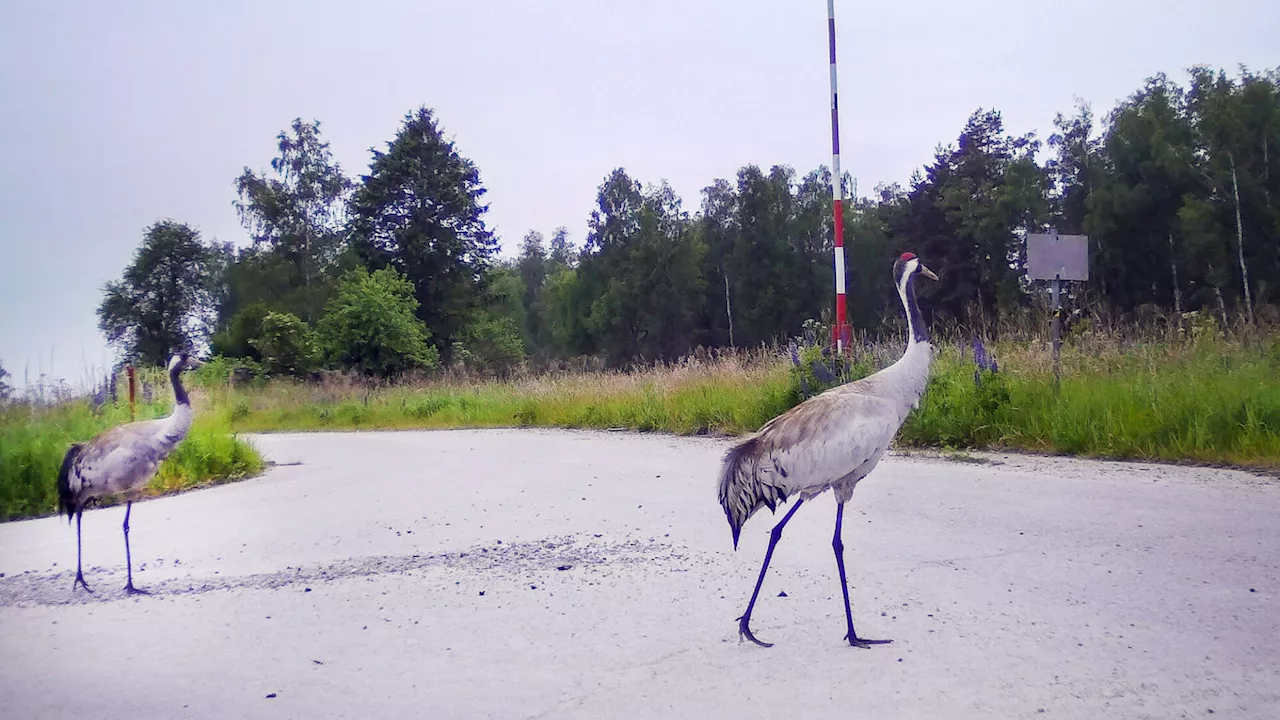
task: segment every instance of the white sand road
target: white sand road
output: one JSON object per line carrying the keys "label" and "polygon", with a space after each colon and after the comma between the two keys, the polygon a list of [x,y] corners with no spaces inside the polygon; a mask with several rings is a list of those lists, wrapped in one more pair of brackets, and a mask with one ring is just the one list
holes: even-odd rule
{"label": "white sand road", "polygon": [[736,554],[715,495],[715,475],[727,440],[600,432],[495,430],[265,435],[252,438],[279,466],[252,480],[140,503],[131,517],[136,579],[153,596],[123,596],[122,507],[90,511],[84,518],[86,577],[95,594],[73,593],[75,530],[55,517],[0,525],[0,711],[4,718],[1086,718],[1280,718],[1280,482],[1233,471],[987,454],[977,463],[893,454],[856,490],[844,527],[858,633],[895,642],[863,651],[843,644],[844,623],[831,545],[835,505],[829,493],[800,509],[779,546],[752,625],[770,649],[739,642],[736,622],[750,593],[775,516],[765,512],[749,521]]}

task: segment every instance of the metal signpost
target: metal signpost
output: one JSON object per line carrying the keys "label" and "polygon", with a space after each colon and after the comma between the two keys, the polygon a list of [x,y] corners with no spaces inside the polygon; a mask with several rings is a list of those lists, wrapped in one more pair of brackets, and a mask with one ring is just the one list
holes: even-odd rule
{"label": "metal signpost", "polygon": [[1053,313],[1051,327],[1054,370],[1056,388],[1060,380],[1061,308],[1060,297],[1061,281],[1086,281],[1088,277],[1088,235],[1059,235],[1055,229],[1048,233],[1028,233],[1027,238],[1027,273],[1032,280],[1052,280],[1052,301]]}
{"label": "metal signpost", "polygon": [[836,309],[833,337],[838,353],[843,353],[848,343],[848,333],[846,300],[845,261],[843,237],[843,188],[840,164],[836,57],[836,41],[834,11],[834,0],[828,0],[828,29],[830,77],[832,153],[832,180],[834,223],[834,260],[836,303]]}

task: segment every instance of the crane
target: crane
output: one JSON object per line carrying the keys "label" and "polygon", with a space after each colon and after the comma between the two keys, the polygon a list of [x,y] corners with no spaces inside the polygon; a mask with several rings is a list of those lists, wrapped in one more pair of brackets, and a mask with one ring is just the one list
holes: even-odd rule
{"label": "crane", "polygon": [[135,588],[132,581],[129,541],[131,503],[140,497],[161,463],[188,433],[194,414],[180,376],[184,371],[204,364],[185,351],[172,356],[168,370],[175,397],[174,411],[165,418],[133,422],[105,431],[87,442],[72,444],[63,459],[57,481],[59,513],[75,519],[77,536],[77,569],[73,590],[82,585],[87,592],[92,592],[83,577],[81,562],[81,519],[84,508],[93,501],[106,496],[122,496],[127,503],[123,527],[127,566],[126,593],[146,595],[146,591]]}
{"label": "crane", "polygon": [[742,525],[762,506],[773,511],[790,497],[800,496],[773,529],[760,573],[744,615],[739,618],[739,636],[765,648],[772,646],[755,638],[748,625],[775,547],[781,537],[783,528],[804,502],[832,488],[837,504],[833,545],[842,589],[848,630],[845,638],[852,646],[863,648],[891,641],[859,638],[854,629],[844,562],[842,536],[842,512],[857,483],[875,468],[910,411],[917,406],[928,379],[934,351],[917,303],[913,282],[916,275],[939,279],[912,252],[904,252],[893,264],[893,278],[908,321],[908,342],[904,354],[895,363],[867,377],[828,390],[796,406],[765,424],[758,432],[734,444],[723,457],[719,481],[719,500],[731,528],[736,551]]}

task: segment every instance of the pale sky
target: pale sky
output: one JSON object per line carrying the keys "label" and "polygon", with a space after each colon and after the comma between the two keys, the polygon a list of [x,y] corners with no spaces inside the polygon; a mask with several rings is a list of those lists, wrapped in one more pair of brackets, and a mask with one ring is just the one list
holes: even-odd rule
{"label": "pale sky", "polygon": [[[149,224],[164,217],[190,223],[211,240],[246,242],[232,205],[234,179],[244,167],[267,168],[277,135],[294,117],[315,118],[348,175],[366,170],[370,149],[391,139],[406,111],[431,106],[462,154],[477,162],[491,209],[485,217],[509,252],[530,228],[547,233],[563,223],[580,244],[598,185],[618,165],[643,182],[669,181],[691,211],[699,205],[699,189],[747,164],[791,164],[800,175],[830,160],[826,0],[574,0],[458,2],[125,2],[3,0],[0,11],[0,362],[22,386],[25,367],[80,383],[88,366],[111,361],[94,316],[103,283],[120,275]],[[1010,132],[1050,135],[1054,113],[1071,111],[1075,96],[1090,102],[1100,117],[1157,71],[1181,81],[1192,64],[1260,69],[1280,65],[1280,3],[1268,0],[1187,1],[1066,0],[880,2],[837,0],[842,160],[867,195],[877,182],[903,182],[980,107],[999,109]]]}

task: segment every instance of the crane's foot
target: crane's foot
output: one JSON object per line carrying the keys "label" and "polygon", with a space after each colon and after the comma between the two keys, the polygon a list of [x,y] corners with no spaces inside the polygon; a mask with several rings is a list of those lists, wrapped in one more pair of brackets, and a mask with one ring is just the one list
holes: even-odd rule
{"label": "crane's foot", "polygon": [[848,633],[844,639],[848,641],[852,647],[867,649],[874,645],[890,644],[893,641],[889,639],[866,639],[857,637],[855,633]]}
{"label": "crane's foot", "polygon": [[89,593],[93,592],[87,585],[80,570],[78,570],[73,585],[73,593],[79,586],[83,586],[84,590]]}
{"label": "crane's foot", "polygon": [[134,587],[132,583],[130,582],[126,585],[125,590],[127,594],[146,595],[151,595],[150,591],[145,590]]}
{"label": "crane's foot", "polygon": [[740,643],[744,637],[754,643],[762,647],[769,648],[774,644],[761,641],[756,638],[749,627],[749,616],[745,615],[739,618]]}

